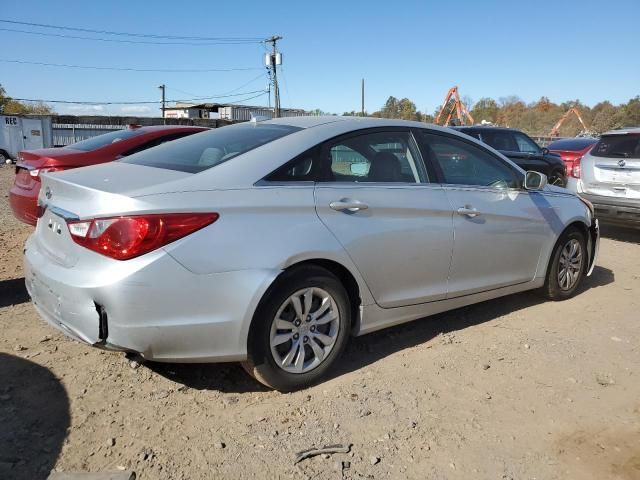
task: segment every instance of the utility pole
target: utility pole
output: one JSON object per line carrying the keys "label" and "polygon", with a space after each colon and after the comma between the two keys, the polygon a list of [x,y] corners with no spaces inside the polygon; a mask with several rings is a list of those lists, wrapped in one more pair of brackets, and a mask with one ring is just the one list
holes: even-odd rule
{"label": "utility pole", "polygon": [[276,44],[278,40],[280,40],[284,37],[278,36],[273,36],[265,40],[266,43],[272,43],[272,52],[266,56],[267,62],[267,66],[271,68],[272,72],[272,78],[274,89],[274,117],[276,118],[280,117],[280,98],[277,77],[277,69],[276,67],[282,63],[282,59],[281,54],[277,52]]}
{"label": "utility pole", "polygon": [[365,109],[364,105],[365,99],[365,81],[363,77],[361,84],[361,116],[364,117],[365,115]]}
{"label": "utility pole", "polygon": [[167,85],[163,84],[158,87],[161,91],[162,99],[161,101],[162,103],[161,109],[163,121],[163,125],[166,125],[165,110],[166,106],[165,97],[165,92],[166,86]]}

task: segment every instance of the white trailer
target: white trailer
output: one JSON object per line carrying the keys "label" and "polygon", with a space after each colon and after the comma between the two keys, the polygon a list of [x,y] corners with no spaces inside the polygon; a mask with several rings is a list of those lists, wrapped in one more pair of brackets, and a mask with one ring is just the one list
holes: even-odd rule
{"label": "white trailer", "polygon": [[15,161],[19,152],[23,150],[30,150],[44,148],[48,148],[52,146],[52,124],[51,117],[27,117],[8,115],[0,115],[0,163]]}

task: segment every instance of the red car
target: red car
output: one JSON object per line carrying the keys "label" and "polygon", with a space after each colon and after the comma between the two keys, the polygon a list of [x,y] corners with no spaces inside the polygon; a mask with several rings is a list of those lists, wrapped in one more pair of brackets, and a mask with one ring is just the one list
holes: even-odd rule
{"label": "red car", "polygon": [[143,150],[208,129],[204,127],[180,126],[150,126],[146,127],[131,125],[125,129],[90,138],[65,147],[23,151],[18,154],[14,184],[10,190],[9,199],[11,207],[16,218],[31,225],[36,225],[37,217],[37,200],[41,183],[39,175],[45,171],[50,172],[110,162]]}
{"label": "red car", "polygon": [[580,160],[593,146],[599,140],[595,138],[579,138],[568,138],[556,140],[550,143],[547,147],[551,153],[559,154],[566,166],[566,177],[580,178]]}

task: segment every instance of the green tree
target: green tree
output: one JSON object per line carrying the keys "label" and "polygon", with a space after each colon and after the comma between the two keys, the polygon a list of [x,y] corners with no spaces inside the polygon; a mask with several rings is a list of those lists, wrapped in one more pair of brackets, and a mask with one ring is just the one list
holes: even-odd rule
{"label": "green tree", "polygon": [[30,104],[17,101],[6,95],[5,89],[0,84],[0,113],[16,115],[35,114],[41,114],[45,115],[54,113],[52,108],[42,102],[38,102]]}
{"label": "green tree", "polygon": [[481,98],[473,107],[473,108],[470,112],[476,122],[479,123],[484,120],[495,124],[498,120],[499,109],[498,105],[494,99],[488,98]]}

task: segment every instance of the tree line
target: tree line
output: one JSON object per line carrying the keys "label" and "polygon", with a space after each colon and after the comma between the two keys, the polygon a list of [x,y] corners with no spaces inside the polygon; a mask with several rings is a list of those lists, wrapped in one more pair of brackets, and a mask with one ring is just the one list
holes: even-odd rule
{"label": "tree line", "polygon": [[[543,96],[537,102],[527,103],[515,95],[496,100],[486,97],[474,102],[463,96],[462,101],[470,112],[476,123],[490,123],[496,125],[520,129],[532,135],[547,135],[565,112],[575,107],[580,113],[589,133],[599,134],[615,128],[640,126],[640,96],[631,99],[626,103],[615,105],[608,101],[602,101],[590,107],[577,100],[565,102],[558,104]],[[414,102],[407,98],[399,99],[391,95],[380,109],[366,116],[402,119],[433,123],[440,110],[439,106],[430,114],[419,111]],[[570,137],[582,133],[584,129],[575,115],[571,115],[563,122],[558,135]],[[361,116],[360,112],[350,111],[342,115]],[[451,105],[444,108],[447,112]]]}
{"label": "tree line", "polygon": [[18,101],[13,99],[7,95],[5,90],[0,84],[0,114],[13,115],[38,114],[50,114],[54,113],[51,107],[41,102],[33,103],[27,103]]}

